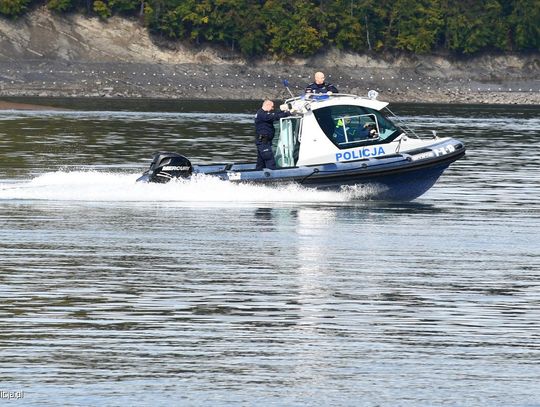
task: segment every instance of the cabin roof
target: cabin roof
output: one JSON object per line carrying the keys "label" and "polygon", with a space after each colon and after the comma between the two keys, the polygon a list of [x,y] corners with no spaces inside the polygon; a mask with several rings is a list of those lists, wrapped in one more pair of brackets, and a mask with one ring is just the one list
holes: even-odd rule
{"label": "cabin roof", "polygon": [[314,110],[328,106],[341,105],[352,105],[370,108],[378,111],[381,110],[389,104],[389,103],[350,94],[307,94],[302,96],[288,99],[286,103],[296,104],[300,103],[305,106],[306,102],[309,106],[308,110]]}

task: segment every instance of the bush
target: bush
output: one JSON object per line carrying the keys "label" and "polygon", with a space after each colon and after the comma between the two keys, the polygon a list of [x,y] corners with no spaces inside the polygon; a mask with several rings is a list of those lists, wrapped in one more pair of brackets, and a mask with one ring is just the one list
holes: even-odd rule
{"label": "bush", "polygon": [[14,17],[19,16],[25,13],[27,9],[27,7],[31,0],[0,0],[0,14],[10,17]]}

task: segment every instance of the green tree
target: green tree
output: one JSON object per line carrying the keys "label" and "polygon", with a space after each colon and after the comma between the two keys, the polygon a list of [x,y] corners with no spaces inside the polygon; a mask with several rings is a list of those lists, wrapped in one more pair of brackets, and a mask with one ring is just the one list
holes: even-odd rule
{"label": "green tree", "polygon": [[509,23],[514,45],[517,50],[540,50],[540,0],[513,0],[513,11],[509,18]]}
{"label": "green tree", "polygon": [[160,21],[163,15],[170,7],[167,7],[165,0],[147,0],[144,6],[144,15],[145,23],[151,32],[158,34],[163,34],[160,27],[161,26]]}
{"label": "green tree", "polygon": [[49,0],[47,3],[47,7],[51,10],[59,12],[64,12],[72,10],[76,8],[78,2],[75,0]]}
{"label": "green tree", "polygon": [[109,6],[113,12],[117,12],[129,14],[130,13],[140,9],[140,5],[141,1],[139,0],[109,0]]}
{"label": "green tree", "polygon": [[180,18],[180,22],[191,40],[193,40],[197,43],[199,43],[206,38],[210,16],[212,8],[211,0],[203,0],[199,1],[193,0],[182,1],[175,9],[176,15]]}
{"label": "green tree", "polygon": [[209,13],[209,19],[207,29],[205,35],[205,40],[223,43],[230,46],[233,51],[243,31],[242,24],[243,24],[242,17],[247,6],[247,2],[239,0],[214,0]]}
{"label": "green tree", "polygon": [[19,16],[25,13],[30,2],[30,0],[0,0],[0,14],[10,17],[14,17]]}
{"label": "green tree", "polygon": [[101,17],[106,18],[115,13],[131,14],[142,8],[144,0],[65,0],[49,0],[46,2],[48,9],[60,12],[66,12],[74,10],[92,10]]}
{"label": "green tree", "polygon": [[203,15],[200,19],[197,15],[198,12],[197,7],[198,2],[194,0],[150,0],[145,7],[145,19],[151,30],[155,32],[171,38],[190,38],[194,23],[198,26],[207,22],[208,17]]}
{"label": "green tree", "polygon": [[496,0],[448,0],[445,10],[446,30],[445,34],[446,44],[446,48],[452,51],[468,54],[487,49],[506,49],[508,46],[508,40],[507,36],[508,28],[507,22],[503,17],[501,4]]}
{"label": "green tree", "polygon": [[353,51],[360,51],[371,50],[378,39],[381,44],[382,35],[387,24],[387,14],[385,10],[384,2],[373,0],[338,0],[326,3],[326,11],[325,16],[331,19],[324,25],[328,30],[328,41],[330,45],[334,45],[342,49],[347,49]]}
{"label": "green tree", "polygon": [[444,26],[440,5],[438,0],[399,0],[391,2],[383,2],[382,7],[378,11],[378,15],[383,21],[387,20],[385,34],[382,40],[385,49],[394,49],[420,53],[425,53],[431,51],[435,46]]}
{"label": "green tree", "polygon": [[343,0],[329,1],[320,0],[319,2],[308,2],[307,8],[304,11],[309,18],[308,20],[310,25],[317,31],[318,39],[322,46],[330,44],[337,44],[336,38],[342,17],[342,6]]}
{"label": "green tree", "polygon": [[100,17],[104,19],[105,19],[109,18],[112,14],[112,10],[111,10],[106,2],[101,0],[95,0],[93,4],[93,11]]}
{"label": "green tree", "polygon": [[395,32],[393,36],[395,41],[395,46],[397,49],[419,53],[426,53],[432,50],[436,44],[443,27],[442,13],[437,0],[397,0],[393,7],[393,12],[396,16]]}
{"label": "green tree", "polygon": [[239,17],[241,21],[239,25],[243,29],[236,34],[239,36],[237,40],[238,42],[240,51],[245,55],[251,56],[260,55],[264,53],[266,49],[266,42],[267,38],[266,27],[262,18],[261,11],[261,5],[259,1],[252,1]]}
{"label": "green tree", "polygon": [[76,11],[107,18],[114,14],[139,16],[151,33],[177,39],[185,39],[198,43],[206,42],[224,45],[247,56],[270,54],[280,57],[297,55],[310,56],[329,46],[360,52],[364,51],[401,50],[417,53],[424,53],[439,49],[449,50],[457,54],[467,54],[488,50],[540,50],[540,0],[299,0],[295,2],[284,2],[280,0],[0,0],[0,14],[11,17],[19,16],[25,13],[30,5],[46,4],[48,8],[58,13]]}
{"label": "green tree", "polygon": [[301,55],[306,56],[311,55],[319,51],[323,45],[322,37],[319,31],[316,27],[315,14],[311,3],[307,2],[303,2],[287,3],[276,0],[269,0],[265,2],[262,11],[263,17],[269,38],[268,51],[276,56],[280,57],[296,55]]}
{"label": "green tree", "polygon": [[391,14],[392,8],[392,0],[381,0],[373,2],[366,12],[367,21],[367,25],[366,29],[369,29],[370,37],[370,50],[379,51],[389,49],[393,49],[394,45],[392,38],[390,38],[390,34],[395,23],[392,19],[393,15]]}

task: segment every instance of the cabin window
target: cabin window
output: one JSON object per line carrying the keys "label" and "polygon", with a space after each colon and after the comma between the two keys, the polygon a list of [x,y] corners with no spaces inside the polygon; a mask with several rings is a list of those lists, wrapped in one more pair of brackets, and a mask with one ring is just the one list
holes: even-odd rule
{"label": "cabin window", "polygon": [[396,125],[378,111],[364,107],[349,105],[338,105],[318,109],[313,111],[316,119],[319,125],[328,138],[337,146],[342,149],[364,145],[385,143],[391,141],[403,132]]}

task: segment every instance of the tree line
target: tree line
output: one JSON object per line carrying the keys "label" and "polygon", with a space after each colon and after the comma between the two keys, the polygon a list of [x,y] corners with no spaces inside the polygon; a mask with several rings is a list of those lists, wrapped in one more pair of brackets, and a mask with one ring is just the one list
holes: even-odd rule
{"label": "tree line", "polygon": [[404,51],[416,53],[447,51],[457,55],[500,51],[523,52],[540,50],[540,0],[298,0],[291,2],[274,0],[0,0],[0,15],[15,18],[42,4],[57,13],[81,13],[106,19],[114,15],[139,18],[152,34],[171,39],[188,40],[198,44],[207,43],[223,45],[248,57],[267,55],[279,58],[290,56],[310,56],[331,47],[362,53],[367,52]]}

